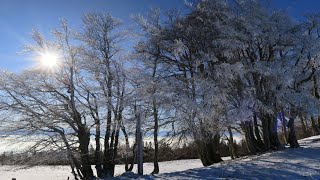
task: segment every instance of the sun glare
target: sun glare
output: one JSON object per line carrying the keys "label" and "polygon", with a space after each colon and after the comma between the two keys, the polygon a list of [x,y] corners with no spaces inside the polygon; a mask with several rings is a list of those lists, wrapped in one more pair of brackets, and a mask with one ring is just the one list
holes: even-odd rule
{"label": "sun glare", "polygon": [[41,54],[40,59],[41,66],[44,68],[53,69],[57,67],[58,65],[58,60],[59,62],[57,54],[48,52],[44,52],[46,53]]}

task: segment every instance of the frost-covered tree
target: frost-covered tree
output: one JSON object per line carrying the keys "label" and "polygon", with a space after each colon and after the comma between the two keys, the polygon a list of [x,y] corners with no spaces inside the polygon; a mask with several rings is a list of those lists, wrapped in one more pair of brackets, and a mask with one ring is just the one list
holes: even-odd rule
{"label": "frost-covered tree", "polygon": [[[118,54],[120,50],[117,45],[123,35],[115,31],[119,24],[118,20],[113,18],[109,15],[99,14],[88,14],[83,17],[84,30],[78,32],[72,31],[64,20],[60,27],[53,31],[53,41],[47,41],[40,33],[35,32],[33,36],[35,44],[26,47],[26,51],[37,59],[39,54],[48,53],[55,53],[58,63],[49,69],[41,67],[30,70],[18,75],[8,73],[1,75],[1,106],[4,111],[8,111],[13,114],[19,114],[16,121],[12,123],[14,127],[13,131],[21,131],[28,134],[49,134],[51,138],[45,142],[43,138],[36,140],[37,150],[49,148],[46,144],[58,145],[63,149],[67,149],[70,154],[70,164],[76,179],[91,179],[95,177],[90,164],[96,164],[97,175],[101,178],[114,176],[114,171],[119,143],[120,130],[127,137],[124,125],[123,113],[125,106],[125,97],[126,77],[123,63]],[[92,134],[95,134],[95,159],[90,159],[89,148]],[[21,126],[16,126],[16,122],[21,122]],[[99,145],[103,138],[104,146]],[[106,136],[101,138],[102,131]],[[102,126],[105,127],[101,132]]]}
{"label": "frost-covered tree", "polygon": [[[308,48],[305,42],[309,37],[305,35],[309,30],[294,22],[285,12],[277,11],[270,12],[259,4],[249,3],[239,5],[243,11],[245,32],[247,36],[248,47],[243,52],[248,70],[248,74],[250,78],[249,84],[254,87],[254,97],[256,101],[256,112],[262,123],[263,137],[264,144],[266,149],[275,148],[279,148],[279,143],[277,135],[277,112],[287,109],[287,116],[295,118],[297,109],[308,111],[307,114],[312,115],[314,110],[318,109],[318,104],[310,93],[311,90],[310,85],[315,69],[310,63],[311,59],[310,55],[307,51]],[[315,41],[312,43],[309,41],[314,46],[318,46]],[[250,10],[245,10],[250,5]]]}
{"label": "frost-covered tree", "polygon": [[[207,68],[215,63],[206,61],[212,53],[206,53],[212,50],[214,45],[210,44],[210,40],[217,37],[221,29],[214,29],[213,23],[221,23],[222,20],[217,19],[217,15],[223,17],[223,20],[228,20],[227,8],[224,8],[224,3],[214,2],[208,2],[209,7],[205,5],[198,7],[197,11],[186,17],[182,17],[175,11],[169,11],[166,24],[161,30],[150,33],[147,37],[149,41],[156,41],[158,50],[151,55],[156,55],[160,60],[161,66],[165,67],[166,71],[166,76],[162,78],[166,80],[169,86],[173,105],[176,116],[175,124],[177,124],[179,133],[193,137],[199,145],[199,151],[201,159],[206,166],[216,162],[222,161],[217,152],[218,144],[220,140],[219,125],[223,118],[220,118],[217,112],[224,108],[215,95],[214,81],[209,77]],[[202,8],[209,8],[221,9],[217,12],[213,13],[213,11],[207,12]]]}
{"label": "frost-covered tree", "polygon": [[151,119],[152,125],[149,129],[153,129],[154,145],[154,169],[152,174],[159,174],[159,168],[158,162],[159,156],[159,151],[158,134],[161,127],[166,132],[166,126],[171,123],[172,109],[170,101],[170,88],[167,83],[165,78],[168,76],[168,72],[163,64],[163,60],[161,56],[160,42],[161,40],[159,37],[162,31],[161,16],[160,9],[152,9],[146,18],[142,16],[136,16],[135,19],[142,31],[144,40],[141,40],[135,47],[135,51],[133,56],[136,60],[135,65],[133,69],[137,72],[133,79],[135,79],[137,97],[139,97],[144,103],[147,114],[147,120]]}
{"label": "frost-covered tree", "polygon": [[[93,13],[83,16],[84,32],[80,34],[79,38],[84,44],[83,57],[82,62],[83,68],[87,70],[90,73],[88,81],[90,86],[93,83],[95,87],[94,92],[100,97],[95,97],[95,94],[88,95],[88,98],[97,98],[108,106],[101,108],[98,106],[92,109],[91,115],[95,120],[96,124],[96,168],[98,173],[98,177],[102,178],[114,176],[115,160],[117,157],[117,149],[119,141],[120,130],[124,128],[123,121],[124,101],[126,80],[125,79],[125,72],[123,68],[123,63],[118,61],[120,57],[119,54],[120,50],[119,43],[124,34],[117,30],[120,25],[120,21],[108,14]],[[101,121],[106,118],[105,126],[104,149],[104,158],[100,157],[100,141]]]}
{"label": "frost-covered tree", "polygon": [[[47,67],[40,67],[17,75],[9,73],[2,75],[1,87],[2,101],[1,103],[4,110],[9,111],[13,114],[18,114],[16,121],[12,122],[13,126],[12,132],[17,131],[27,135],[34,135],[36,145],[31,149],[38,150],[45,150],[49,147],[55,146],[68,151],[68,155],[73,173],[76,179],[81,179],[93,177],[89,155],[90,130],[90,126],[84,116],[84,108],[80,103],[78,96],[78,92],[79,88],[78,84],[80,75],[77,70],[77,58],[78,52],[77,47],[71,44],[71,32],[65,20],[58,29],[54,31],[55,42],[46,41],[42,35],[35,30],[33,37],[35,45],[26,46],[26,51],[37,56],[43,53],[58,53],[61,60],[54,69],[47,69]],[[48,135],[52,137],[44,140],[43,135]]]}
{"label": "frost-covered tree", "polygon": [[146,38],[150,41],[156,39],[159,49],[156,53],[160,55],[161,63],[167,70],[166,80],[170,86],[175,88],[170,90],[176,115],[176,123],[181,132],[190,133],[199,145],[199,153],[204,165],[208,165],[219,161],[217,150],[217,144],[221,131],[226,131],[229,126],[240,126],[246,138],[249,150],[253,153],[274,149],[278,149],[282,147],[278,138],[277,125],[277,116],[279,112],[294,119],[297,115],[297,111],[312,115],[318,107],[318,101],[311,95],[312,87],[312,80],[316,71],[313,64],[315,58],[308,53],[306,49],[313,50],[306,46],[316,42],[315,37],[311,38],[307,27],[315,29],[313,25],[316,21],[310,21],[309,25],[297,23],[283,11],[273,11],[265,7],[261,1],[236,1],[232,3],[228,1],[217,0],[215,1],[200,1],[191,6],[190,12],[185,17],[171,11],[161,30],[150,25],[149,34]]}

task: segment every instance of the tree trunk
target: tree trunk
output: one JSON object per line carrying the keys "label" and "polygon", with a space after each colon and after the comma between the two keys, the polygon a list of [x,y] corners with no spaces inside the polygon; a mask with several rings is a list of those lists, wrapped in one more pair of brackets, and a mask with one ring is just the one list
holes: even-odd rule
{"label": "tree trunk", "polygon": [[102,163],[101,154],[100,137],[100,121],[101,120],[97,119],[95,125],[96,123],[96,130],[95,141],[96,145],[95,154],[95,166],[97,174],[97,175],[99,178],[103,178],[103,174]]}
{"label": "tree trunk", "polygon": [[298,148],[299,146],[299,144],[298,144],[295,132],[294,123],[294,119],[292,118],[291,117],[288,123],[289,132],[288,141],[290,145],[290,148]]}
{"label": "tree trunk", "polygon": [[137,160],[136,149],[137,149],[137,145],[136,142],[133,146],[132,150],[133,152],[133,158],[131,164],[130,162],[130,167],[129,164],[128,159],[126,156],[125,165],[125,171],[128,172],[133,170],[134,164]]}
{"label": "tree trunk", "polygon": [[287,135],[288,137],[287,130],[287,123],[285,117],[283,113],[283,111],[281,111],[278,115],[278,116],[280,120],[282,125],[283,139],[285,144],[287,144]]}
{"label": "tree trunk", "polygon": [[113,151],[114,152],[113,148],[113,144],[115,133],[114,129],[111,135],[111,140],[109,145],[109,142],[107,148],[109,149],[105,150],[105,155],[104,164],[103,169],[104,167],[104,178],[109,178],[114,176],[114,167],[113,163],[114,157]]}
{"label": "tree trunk", "polygon": [[278,140],[277,125],[277,119],[273,117],[273,116],[269,114],[266,114],[261,116],[262,121],[263,137],[264,143],[267,151],[268,150],[274,149],[273,150],[281,149],[281,145],[279,139]]}
{"label": "tree trunk", "polygon": [[78,128],[77,136],[79,141],[79,145],[81,164],[81,169],[82,179],[86,180],[90,180],[94,177],[93,172],[91,167],[89,151],[90,135],[90,130],[87,128],[86,123],[82,123],[82,119],[80,114],[76,107],[75,94],[74,76],[75,70],[75,60],[73,56],[71,59],[70,76],[69,88],[70,98],[69,102],[66,102],[70,105],[72,117]]}
{"label": "tree trunk", "polygon": [[312,128],[314,132],[316,135],[320,135],[320,129],[316,124],[315,120],[313,116],[311,116],[311,121],[312,125],[311,123],[312,127]]}
{"label": "tree trunk", "polygon": [[259,148],[260,149],[264,151],[265,149],[265,145],[262,140],[260,135],[260,131],[258,125],[256,113],[254,112],[253,116],[254,124],[254,131],[257,142],[257,144]]}
{"label": "tree trunk", "polygon": [[269,132],[270,136],[270,140],[272,148],[275,150],[281,149],[281,144],[278,137],[277,128],[278,127],[277,124],[277,118],[274,117],[270,115],[267,117],[271,120],[269,120],[270,124],[269,126],[270,130],[269,128],[270,134]]}
{"label": "tree trunk", "polygon": [[261,119],[262,125],[263,139],[265,146],[266,150],[270,150],[271,145],[269,137],[269,119],[264,117],[263,115]]}
{"label": "tree trunk", "polygon": [[110,147],[108,156],[108,160],[106,162],[106,166],[105,171],[106,177],[113,177],[114,175],[116,161],[118,148],[119,136],[121,125],[124,128],[122,120],[123,103],[123,99],[124,87],[123,85],[123,90],[121,94],[120,87],[120,80],[119,78],[117,82],[116,80],[117,89],[116,94],[118,98],[114,110],[113,108],[114,114],[114,122],[113,124],[111,138],[109,147]]}
{"label": "tree trunk", "polygon": [[136,131],[137,129],[136,140],[138,149],[137,153],[137,157],[138,173],[139,175],[143,175],[143,139],[141,129],[141,111],[139,108],[139,111],[137,115],[137,122]]}
{"label": "tree trunk", "polygon": [[215,163],[221,162],[222,160],[219,153],[218,149],[219,149],[220,136],[219,135],[215,135],[214,137],[207,140],[196,140],[196,143],[198,147],[198,153],[203,165],[205,166],[209,166]]}
{"label": "tree trunk", "polygon": [[79,129],[78,137],[79,141],[79,145],[81,162],[82,165],[81,170],[83,177],[84,180],[89,180],[94,178],[93,172],[91,167],[89,151],[88,147],[89,147],[90,138],[90,134],[89,130],[85,127],[82,127],[80,128]]}
{"label": "tree trunk", "polygon": [[129,166],[128,157],[128,153],[130,149],[130,147],[128,135],[125,129],[124,125],[122,125],[121,129],[124,135],[126,144],[126,148],[125,161],[125,170],[126,172],[131,171],[132,171],[134,165],[135,157],[135,148],[136,144],[134,144],[133,149],[133,162],[130,164],[130,168]]}
{"label": "tree trunk", "polygon": [[257,153],[262,151],[258,146],[257,140],[255,138],[253,132],[252,122],[250,121],[244,121],[246,122],[241,122],[241,127],[244,133],[245,133],[245,137],[247,146],[249,152],[253,154],[257,154]]}
{"label": "tree trunk", "polygon": [[115,168],[117,156],[118,154],[117,150],[118,151],[119,136],[120,128],[118,125],[118,127],[115,134],[115,139],[114,143],[113,147],[114,146],[112,154],[112,159],[111,163],[110,167],[111,165],[110,171],[111,169],[113,176],[114,174]]}
{"label": "tree trunk", "polygon": [[116,162],[116,160],[118,155],[118,151],[119,137],[121,125],[123,124],[122,121],[123,104],[123,93],[122,95],[122,99],[121,97],[119,109],[117,117],[117,126],[115,134],[115,138],[113,146],[114,147],[113,150],[112,164],[113,168],[113,175],[114,173]]}
{"label": "tree trunk", "polygon": [[157,89],[156,80],[156,76],[158,63],[159,57],[161,53],[159,46],[157,44],[157,52],[158,54],[154,62],[152,77],[153,79],[153,84],[152,101],[153,109],[154,127],[154,149],[154,157],[153,161],[154,165],[154,169],[152,173],[153,174],[157,174],[159,173],[158,154],[158,128],[159,130],[158,123],[159,120],[158,115],[157,100],[155,96]]}
{"label": "tree trunk", "polygon": [[301,126],[303,134],[303,137],[308,137],[307,129],[305,124],[304,119],[302,115],[300,115]]}
{"label": "tree trunk", "polygon": [[[57,130],[59,134],[60,134],[65,145],[67,150],[69,163],[70,163],[70,166],[72,170],[72,174],[74,175],[75,180],[78,180],[78,175],[80,179],[83,179],[83,177],[81,173],[81,166],[78,160],[74,155],[74,153],[71,148],[69,143],[63,131],[59,130]],[[75,168],[77,171],[77,172],[74,170]]]}
{"label": "tree trunk", "polygon": [[228,144],[230,155],[232,159],[238,158],[236,151],[235,152],[234,142],[232,130],[230,126],[228,126],[229,135],[229,139],[227,140],[229,140]]}
{"label": "tree trunk", "polygon": [[158,174],[159,172],[158,155],[158,127],[159,129],[158,124],[158,112],[157,107],[156,100],[157,99],[153,98],[153,108],[154,124],[154,149],[155,147],[154,152],[154,169],[152,173],[153,174]]}
{"label": "tree trunk", "polygon": [[103,162],[104,177],[113,177],[114,175],[114,170],[112,164],[112,152],[113,154],[112,145],[110,141],[109,143],[111,133],[112,113],[112,77],[109,59],[107,57],[106,60],[106,65],[105,65],[107,69],[107,77],[106,81],[107,85],[107,119],[106,130],[104,146],[104,164]]}
{"label": "tree trunk", "polygon": [[[320,125],[320,124],[316,125],[316,124],[315,120],[313,116],[311,116],[311,120],[312,126],[313,129],[315,134],[318,135],[320,135],[320,129],[318,125]],[[313,76],[313,80],[314,86],[313,95],[318,99],[320,99],[320,96],[318,92],[318,89],[316,76]],[[319,122],[319,118],[318,121]]]}

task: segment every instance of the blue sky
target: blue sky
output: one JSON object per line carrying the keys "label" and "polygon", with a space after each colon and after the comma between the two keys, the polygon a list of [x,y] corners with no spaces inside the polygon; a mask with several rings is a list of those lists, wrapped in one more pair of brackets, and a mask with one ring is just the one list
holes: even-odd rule
{"label": "blue sky", "polygon": [[[152,7],[158,7],[162,9],[168,9],[176,7],[183,7],[184,0],[0,0],[0,68],[8,69],[12,71],[20,71],[30,65],[30,62],[25,60],[25,58],[17,53],[21,51],[24,45],[30,43],[30,33],[34,27],[44,33],[48,33],[59,24],[59,19],[64,18],[68,20],[73,26],[78,26],[80,23],[82,14],[88,12],[109,12],[114,16],[123,20],[124,24],[128,25],[131,23],[130,16],[132,14],[144,13]],[[285,9],[287,11],[293,16],[298,17],[303,14],[309,12],[318,12],[317,8],[320,7],[320,1],[316,0],[273,0],[271,4],[273,7]]]}

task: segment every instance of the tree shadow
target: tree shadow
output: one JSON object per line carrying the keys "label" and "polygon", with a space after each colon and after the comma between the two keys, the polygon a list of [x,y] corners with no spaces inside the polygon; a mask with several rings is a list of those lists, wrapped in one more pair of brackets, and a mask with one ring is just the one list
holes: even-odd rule
{"label": "tree shadow", "polygon": [[257,156],[250,156],[245,159],[230,160],[207,167],[192,169],[185,171],[170,173],[159,174],[154,176],[150,175],[141,176],[135,178],[148,180],[155,179],[165,179],[169,180],[174,179],[203,179],[207,180],[220,179],[240,179],[259,180],[264,179],[268,180],[297,179],[320,179],[320,148],[314,147],[310,148],[287,149],[282,151],[278,151]]}
{"label": "tree shadow", "polygon": [[158,177],[155,176],[155,178],[166,179],[223,179],[263,179],[320,179],[320,174],[314,175],[303,175],[297,172],[293,171],[289,171],[286,169],[280,169],[265,167],[250,163],[247,164],[229,165],[217,168],[215,167],[196,169],[194,169],[182,172],[163,174]]}
{"label": "tree shadow", "polygon": [[282,151],[275,152],[270,155],[249,157],[248,159],[244,159],[239,161],[232,161],[218,164],[208,167],[193,169],[186,171],[171,173],[161,174],[157,176],[152,177],[148,177],[148,179],[210,179],[253,179],[251,180],[260,179],[270,179],[274,180],[281,179],[320,179],[320,167],[317,165],[320,164],[320,148],[302,148],[298,149],[289,149]]}

